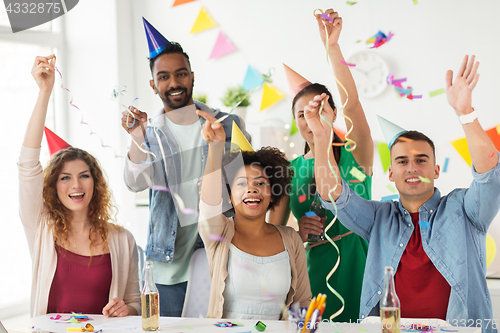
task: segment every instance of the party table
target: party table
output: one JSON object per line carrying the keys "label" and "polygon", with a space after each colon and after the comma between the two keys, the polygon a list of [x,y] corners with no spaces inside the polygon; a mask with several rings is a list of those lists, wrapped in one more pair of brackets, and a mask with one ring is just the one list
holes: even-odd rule
{"label": "party table", "polygon": [[[258,332],[254,327],[258,320],[242,320],[198,318],[188,318],[160,317],[160,331],[179,333],[252,333]],[[6,327],[9,333],[45,333],[49,332],[66,333],[68,327],[84,327],[86,322],[78,323],[70,323],[66,321],[70,316],[69,314],[60,314],[60,318],[56,320],[58,314],[48,314],[27,320],[11,323]],[[100,315],[88,315],[89,321],[94,327],[96,331],[102,328],[102,333],[111,332],[143,332],[141,316],[131,316],[120,318],[110,318]],[[380,333],[379,317],[369,317],[360,323],[337,323],[321,322],[315,332],[324,333]],[[481,329],[474,327],[449,327],[444,321],[424,319],[402,319],[401,323],[405,324],[410,323],[427,325],[435,327],[439,326],[433,333],[481,333]],[[292,333],[297,332],[297,326],[291,322],[271,320],[264,320],[266,327],[265,332],[287,332]],[[235,327],[218,327],[213,324],[227,321],[244,325]]]}

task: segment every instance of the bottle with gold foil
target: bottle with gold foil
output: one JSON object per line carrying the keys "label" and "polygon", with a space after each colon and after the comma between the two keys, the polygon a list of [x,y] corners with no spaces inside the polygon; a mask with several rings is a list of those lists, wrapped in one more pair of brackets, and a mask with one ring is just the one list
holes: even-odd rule
{"label": "bottle with gold foil", "polygon": [[142,325],[143,331],[155,331],[159,330],[159,293],[154,280],[153,266],[153,262],[147,260],[145,268],[145,282],[141,294]]}
{"label": "bottle with gold foil", "polygon": [[400,302],[398,297],[396,293],[394,281],[394,269],[387,265],[384,269],[384,288],[380,302],[380,311],[381,325],[382,333],[400,333]]}

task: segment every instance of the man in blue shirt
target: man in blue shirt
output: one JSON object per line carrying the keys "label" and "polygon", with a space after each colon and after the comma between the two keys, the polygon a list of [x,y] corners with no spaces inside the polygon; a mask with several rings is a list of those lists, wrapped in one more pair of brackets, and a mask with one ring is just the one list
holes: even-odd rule
{"label": "man in blue shirt", "polygon": [[[317,188],[325,207],[338,214],[344,225],[368,241],[369,246],[360,305],[360,318],[370,315],[378,315],[378,305],[383,289],[383,266],[391,266],[395,269],[396,285],[400,274],[407,278],[398,281],[406,287],[399,290],[403,310],[409,302],[423,304],[422,308],[406,307],[408,315],[418,317],[427,308],[433,308],[434,318],[442,316],[453,325],[482,327],[484,332],[496,332],[496,324],[493,320],[491,301],[485,278],[486,266],[485,238],[489,226],[500,209],[500,172],[499,155],[494,145],[477,120],[477,114],[471,106],[471,95],[479,77],[477,70],[479,64],[466,55],[453,82],[453,71],[448,71],[446,75],[446,91],[448,102],[454,109],[463,127],[466,136],[473,165],[472,171],[474,180],[468,189],[456,189],[443,197],[434,185],[434,180],[439,177],[440,167],[435,164],[434,145],[425,135],[415,131],[397,134],[390,142],[391,154],[390,180],[395,182],[400,198],[399,202],[388,201],[382,202],[365,200],[356,195],[342,179],[330,149],[329,157],[326,152],[330,144],[330,126],[318,117],[322,96],[316,96],[305,109],[305,118],[314,134],[316,163],[315,168]],[[433,293],[426,286],[433,283],[426,280],[426,273],[432,276],[431,281],[441,280],[446,285]],[[410,276],[411,269],[424,271],[419,275]],[[330,171],[328,161],[334,166],[335,174]],[[410,263],[423,266],[409,268]],[[433,315],[424,312],[423,317]],[[417,219],[412,221],[412,213]]]}

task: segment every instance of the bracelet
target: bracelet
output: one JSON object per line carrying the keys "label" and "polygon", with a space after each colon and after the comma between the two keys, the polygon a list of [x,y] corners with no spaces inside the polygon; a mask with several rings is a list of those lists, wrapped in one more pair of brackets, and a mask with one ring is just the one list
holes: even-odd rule
{"label": "bracelet", "polygon": [[461,124],[465,124],[472,123],[474,120],[478,118],[478,115],[474,108],[473,107],[473,111],[471,113],[464,115],[458,117],[461,123]]}

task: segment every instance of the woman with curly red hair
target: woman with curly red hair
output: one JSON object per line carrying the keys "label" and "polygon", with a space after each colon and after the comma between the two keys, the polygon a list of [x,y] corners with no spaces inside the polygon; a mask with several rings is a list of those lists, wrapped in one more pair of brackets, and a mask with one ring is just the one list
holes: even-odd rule
{"label": "woman with curly red hair", "polygon": [[55,56],[37,57],[31,72],[39,88],[39,95],[27,128],[18,164],[20,184],[20,215],[26,234],[33,263],[31,306],[31,317],[51,313],[63,313],[80,312],[90,314],[103,314],[107,316],[120,316],[135,315],[140,312],[140,298],[138,278],[138,258],[135,240],[129,231],[112,223],[113,208],[111,194],[98,161],[86,151],[72,147],[60,150],[52,156],[46,169],[42,169],[39,159],[40,150],[48,104],[55,80]]}

